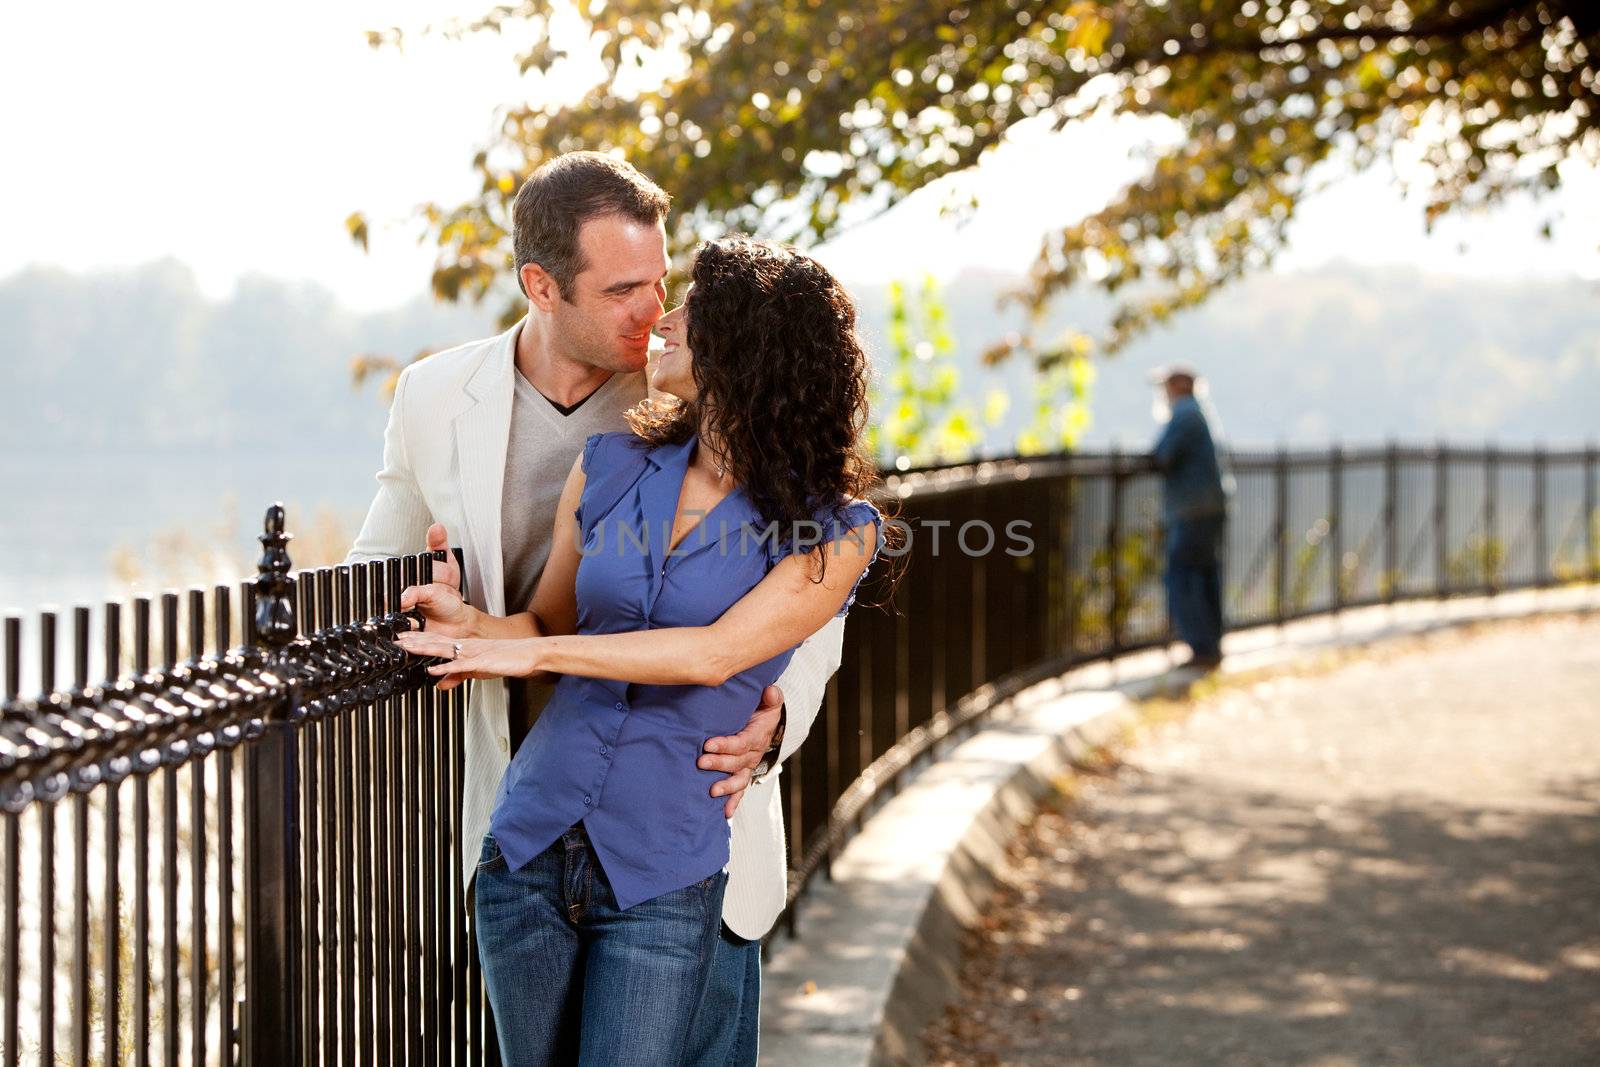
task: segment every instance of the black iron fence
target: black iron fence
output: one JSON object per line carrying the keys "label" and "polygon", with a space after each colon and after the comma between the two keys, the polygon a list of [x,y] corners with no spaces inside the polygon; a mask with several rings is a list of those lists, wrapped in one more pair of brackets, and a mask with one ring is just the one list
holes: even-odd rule
{"label": "black iron fence", "polygon": [[[258,577],[242,586],[237,617],[228,586],[132,602],[129,656],[121,605],[107,605],[100,619],[99,682],[91,677],[91,612],[74,611],[71,686],[57,686],[57,616],[40,619],[41,697],[19,701],[21,622],[6,620],[6,699],[0,721],[0,808],[4,822],[3,1031],[4,1064],[406,1063],[474,1061],[488,1023],[457,873],[465,700],[460,692],[438,694],[422,666],[394,646],[400,592],[431,564],[425,555],[291,575],[282,509],[269,510]],[[65,807],[71,828],[63,842],[56,821]]]}
{"label": "black iron fence", "polygon": [[[421,665],[394,648],[400,590],[428,571],[426,555],[292,574],[281,510],[269,511],[259,576],[240,587],[188,592],[71,614],[70,684],[58,677],[60,617],[39,617],[40,696],[20,698],[22,620],[5,620],[5,699],[0,718],[2,1064],[480,1063],[497,1061],[460,878],[463,693],[438,694]],[[804,892],[865,816],[906,774],[1020,688],[1086,661],[1168,641],[1160,584],[1159,480],[1142,457],[1110,454],[1008,459],[891,474],[886,487],[910,533],[902,577],[887,608],[885,581],[870,579],[848,628],[844,659],[809,738],[784,772],[793,877],[786,926],[794,933]],[[1597,452],[1389,447],[1378,449],[1233,454],[1234,497],[1227,539],[1227,608],[1235,627],[1390,601],[1600,580]]]}
{"label": "black iron fence", "polygon": [[[886,478],[913,535],[892,612],[854,611],[841,665],[810,737],[785,769],[792,884],[786,926],[793,934],[806,886],[821,873],[864,816],[912,769],[1022,688],[1086,662],[1167,643],[1171,638],[1161,583],[1160,481],[1147,456],[1108,454],[1005,459],[892,474]],[[1316,451],[1233,451],[1227,461],[1232,488],[1224,563],[1225,609],[1231,627],[1282,623],[1305,616],[1408,599],[1448,597],[1600,579],[1600,455],[1595,448],[1565,450],[1390,446]],[[1005,528],[1014,521],[1026,522],[1034,548],[1024,553],[1006,552]],[[882,580],[863,589],[863,602],[888,596]]]}

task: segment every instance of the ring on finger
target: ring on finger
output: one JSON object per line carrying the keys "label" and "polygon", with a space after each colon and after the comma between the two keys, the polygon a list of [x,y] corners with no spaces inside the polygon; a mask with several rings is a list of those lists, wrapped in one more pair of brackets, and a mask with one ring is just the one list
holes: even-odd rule
{"label": "ring on finger", "polygon": [[453,653],[452,660],[460,658],[462,650],[462,646],[460,642],[453,642]]}

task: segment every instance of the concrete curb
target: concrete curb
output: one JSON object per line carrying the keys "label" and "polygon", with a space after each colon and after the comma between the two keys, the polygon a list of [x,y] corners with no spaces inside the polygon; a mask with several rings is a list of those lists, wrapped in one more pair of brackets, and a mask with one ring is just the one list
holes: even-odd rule
{"label": "concrete curb", "polygon": [[[996,710],[990,723],[929,767],[873,815],[835,861],[832,880],[815,882],[799,913],[800,938],[776,943],[763,972],[761,1063],[785,1067],[923,1063],[922,1031],[958,994],[959,937],[982,916],[991,897],[997,861],[1019,826],[1078,760],[1116,737],[1137,715],[1136,701],[1165,692],[1181,693],[1196,675],[1172,668],[1168,653],[1156,650],[1088,666],[1029,688]],[[1244,673],[1343,648],[1478,622],[1600,609],[1600,586],[1574,586],[1561,589],[1393,605],[1228,635],[1225,674]]]}

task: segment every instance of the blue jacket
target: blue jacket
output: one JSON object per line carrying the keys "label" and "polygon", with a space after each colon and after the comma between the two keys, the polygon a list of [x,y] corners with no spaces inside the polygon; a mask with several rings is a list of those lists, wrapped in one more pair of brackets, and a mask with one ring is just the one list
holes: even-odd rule
{"label": "blue jacket", "polygon": [[1154,461],[1163,478],[1163,515],[1167,521],[1223,515],[1226,509],[1226,500],[1220,468],[1209,427],[1197,401],[1191,396],[1183,396],[1174,401],[1170,418],[1154,447]]}

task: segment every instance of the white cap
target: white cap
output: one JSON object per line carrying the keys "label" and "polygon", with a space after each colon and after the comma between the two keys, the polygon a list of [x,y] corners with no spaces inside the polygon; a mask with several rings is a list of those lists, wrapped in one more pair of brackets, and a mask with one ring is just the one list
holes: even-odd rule
{"label": "white cap", "polygon": [[1186,378],[1192,381],[1197,380],[1200,376],[1198,371],[1190,364],[1179,362],[1173,362],[1156,367],[1149,372],[1148,380],[1155,384],[1162,384],[1174,378]]}

